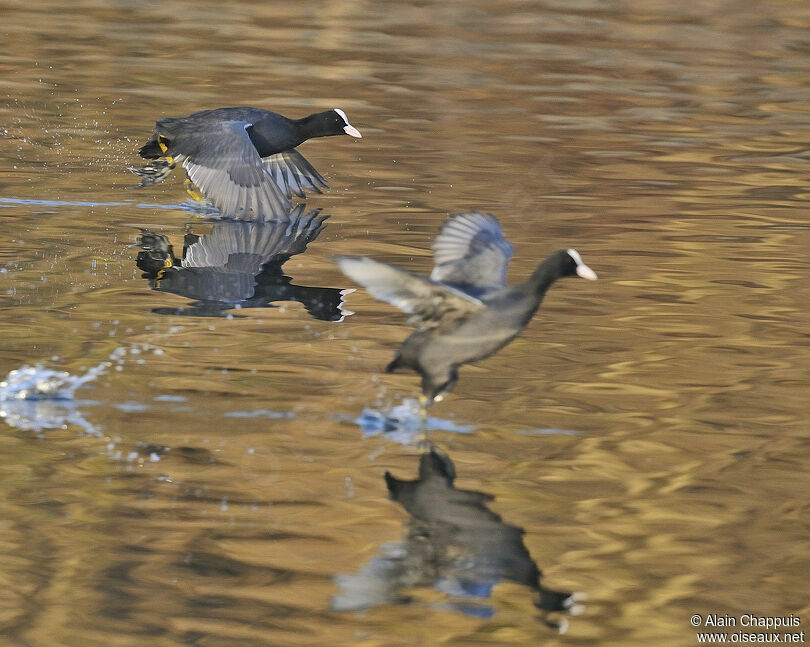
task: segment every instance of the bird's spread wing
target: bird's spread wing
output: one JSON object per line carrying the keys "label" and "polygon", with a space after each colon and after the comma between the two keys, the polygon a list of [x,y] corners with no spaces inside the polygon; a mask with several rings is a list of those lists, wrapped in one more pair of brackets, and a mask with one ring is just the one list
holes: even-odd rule
{"label": "bird's spread wing", "polygon": [[172,142],[171,150],[182,162],[190,179],[219,210],[224,216],[239,218],[248,216],[251,211],[258,220],[286,219],[291,206],[290,202],[265,168],[245,129],[250,123],[237,121],[210,122],[198,132],[188,130]]}
{"label": "bird's spread wing", "polygon": [[462,289],[487,288],[500,288],[505,286],[507,266],[513,252],[512,246],[504,237],[500,223],[493,215],[479,212],[471,212],[452,216],[446,221],[433,244],[435,266],[431,276],[431,280],[458,286]]}
{"label": "bird's spread wing", "polygon": [[480,301],[448,286],[439,284],[429,279],[415,275],[390,265],[364,258],[337,257],[337,262],[341,270],[352,279],[365,287],[372,296],[396,306],[405,312],[411,314],[410,323],[421,329],[433,327],[451,320],[455,320],[484,307]]}
{"label": "bird's spread wing", "polygon": [[301,198],[305,197],[305,190],[321,193],[328,187],[324,179],[316,169],[294,148],[263,159],[263,164],[283,193],[288,196],[296,195]]}

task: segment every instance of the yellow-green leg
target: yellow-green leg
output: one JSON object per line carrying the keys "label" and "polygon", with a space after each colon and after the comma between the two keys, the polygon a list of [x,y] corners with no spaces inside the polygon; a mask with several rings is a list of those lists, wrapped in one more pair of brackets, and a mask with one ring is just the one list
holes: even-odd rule
{"label": "yellow-green leg", "polygon": [[197,202],[201,202],[205,201],[205,197],[188,177],[184,181],[184,187],[187,193],[193,200]]}

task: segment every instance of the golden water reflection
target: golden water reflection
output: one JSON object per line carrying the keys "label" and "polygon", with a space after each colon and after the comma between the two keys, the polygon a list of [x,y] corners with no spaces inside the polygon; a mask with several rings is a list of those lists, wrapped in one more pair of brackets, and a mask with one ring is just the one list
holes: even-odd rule
{"label": "golden water reflection", "polygon": [[[806,133],[809,6],[791,2],[605,2],[317,3],[81,2],[70,7],[48,1],[2,4],[4,47],[0,53],[0,207],[6,243],[0,253],[3,340],[0,373],[39,361],[76,374],[108,361],[110,370],[78,394],[77,419],[38,434],[6,424],[0,470],[0,634],[9,645],[470,645],[695,645],[691,613],[810,616],[808,586],[807,307]],[[524,276],[552,250],[574,245],[601,279],[550,293],[539,315],[513,344],[478,366],[464,366],[458,388],[430,414],[476,428],[473,434],[433,434],[458,469],[457,489],[491,493],[490,511],[526,533],[521,540],[549,590],[588,592],[586,607],[562,635],[541,623],[526,585],[503,580],[491,590],[492,619],[448,611],[446,594],[424,587],[420,605],[384,604],[359,613],[330,611],[338,575],[356,573],[388,543],[401,540],[408,515],[385,493],[384,474],[414,475],[419,453],[380,437],[366,438],[351,420],[367,407],[386,409],[416,394],[412,375],[382,375],[382,369],[408,331],[401,313],[359,291],[344,296],[354,315],[339,322],[311,316],[299,299],[277,308],[241,308],[235,317],[175,316],[194,299],[150,288],[137,265],[139,227],[164,236],[179,249],[184,231],[207,236],[214,227],[177,203],[180,178],[137,192],[127,168],[157,117],[231,104],[257,105],[296,117],[340,104],[364,134],[363,141],[305,147],[304,153],[327,177],[331,190],[306,204],[331,216],[317,241],[282,266],[296,285],[348,289],[332,261],[334,254],[366,255],[428,273],[430,241],[447,214],[474,208],[495,212],[516,249],[512,276]]]}

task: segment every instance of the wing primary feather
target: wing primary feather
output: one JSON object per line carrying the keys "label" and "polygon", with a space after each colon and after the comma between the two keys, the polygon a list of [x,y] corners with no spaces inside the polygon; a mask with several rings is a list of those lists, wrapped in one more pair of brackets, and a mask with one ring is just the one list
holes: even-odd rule
{"label": "wing primary feather", "polygon": [[433,280],[454,286],[463,291],[479,294],[487,291],[501,288],[506,285],[506,272],[512,253],[512,246],[504,237],[500,224],[493,214],[474,212],[452,215],[443,225],[433,244],[435,266],[430,276]]}
{"label": "wing primary feather", "polygon": [[272,174],[267,172],[246,131],[250,123],[237,121],[219,122],[199,133],[184,133],[177,151],[178,161],[181,157],[189,177],[200,190],[220,211],[222,216],[240,218],[249,217],[251,210],[257,219],[279,218],[292,207],[279,188]]}
{"label": "wing primary feather", "polygon": [[379,262],[366,258],[338,257],[336,261],[343,272],[366,289],[373,297],[391,304],[410,314],[409,323],[420,328],[432,327],[444,321],[458,318],[483,307],[482,302],[449,286],[440,284],[388,264]]}

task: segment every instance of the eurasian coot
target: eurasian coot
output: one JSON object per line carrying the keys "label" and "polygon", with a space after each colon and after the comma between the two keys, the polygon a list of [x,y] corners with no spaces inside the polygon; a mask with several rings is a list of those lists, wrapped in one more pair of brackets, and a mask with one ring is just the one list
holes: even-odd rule
{"label": "eurasian coot", "polygon": [[574,249],[556,251],[542,261],[528,279],[511,287],[506,285],[507,264],[512,254],[512,246],[504,237],[499,221],[491,214],[472,212],[452,216],[447,220],[433,244],[435,266],[429,278],[413,274],[393,266],[366,258],[339,257],[336,262],[345,274],[365,287],[373,297],[389,302],[411,315],[409,322],[417,328],[405,341],[385,372],[391,372],[401,367],[413,369],[422,376],[423,406],[439,400],[452,389],[458,378],[458,366],[488,357],[510,342],[528,323],[539,306],[547,290],[559,277],[576,276],[592,280],[598,278]]}
{"label": "eurasian coot", "polygon": [[[189,179],[226,217],[243,218],[252,212],[257,219],[266,220],[285,217],[290,210],[289,198],[294,194],[303,198],[305,190],[320,192],[327,187],[322,175],[294,148],[308,139],[336,135],[349,135],[360,139],[361,133],[349,123],[345,113],[339,109],[328,110],[295,120],[270,111],[247,107],[234,107],[201,111],[184,118],[167,118],[157,121],[154,134],[139,151],[140,156],[154,161],[141,169],[130,169],[141,177],[141,187],[164,180],[178,162],[185,168]],[[197,199],[201,197],[189,188],[189,193]]]}

